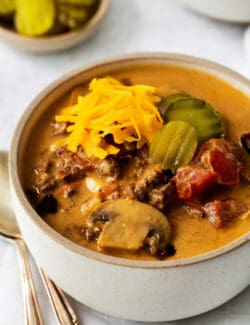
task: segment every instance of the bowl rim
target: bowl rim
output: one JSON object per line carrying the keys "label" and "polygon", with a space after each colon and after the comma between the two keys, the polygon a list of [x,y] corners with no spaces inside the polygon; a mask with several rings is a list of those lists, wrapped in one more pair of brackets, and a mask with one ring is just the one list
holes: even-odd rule
{"label": "bowl rim", "polygon": [[92,16],[84,23],[82,27],[76,29],[61,33],[41,36],[36,37],[32,37],[20,34],[10,29],[4,27],[4,26],[0,25],[0,36],[2,35],[6,39],[23,41],[31,43],[39,43],[42,45],[45,43],[63,42],[73,38],[78,35],[82,34],[83,36],[89,34],[98,24],[106,14],[111,3],[111,0],[100,0],[99,6]]}
{"label": "bowl rim", "polygon": [[[205,71],[211,74],[216,72],[228,77],[233,80],[239,82],[250,90],[250,80],[238,73],[220,64],[198,57],[181,54],[165,52],[142,52],[112,57],[104,60],[102,59],[73,70],[48,85],[44,90],[39,93],[26,109],[23,113],[15,129],[12,140],[9,157],[9,170],[12,189],[15,195],[25,212],[35,225],[46,234],[45,235],[59,244],[69,251],[93,260],[95,260],[103,263],[134,268],[150,269],[173,268],[173,267],[190,265],[206,261],[220,256],[226,254],[250,241],[250,231],[246,233],[230,243],[212,251],[190,257],[175,260],[153,261],[145,261],[122,258],[104,254],[76,244],[63,236],[51,227],[37,214],[28,201],[21,185],[18,168],[19,145],[23,132],[30,118],[44,98],[50,94],[58,87],[78,75],[94,69],[106,66],[123,64],[127,65],[133,63],[143,64],[144,60],[153,64],[161,61],[168,60],[176,62],[173,65],[191,66],[198,70]],[[220,78],[228,82],[227,79]]]}
{"label": "bowl rim", "polygon": [[[221,10],[221,6],[216,3],[216,5],[212,4],[208,10],[207,7],[201,6],[200,5],[201,2],[186,0],[180,0],[181,3],[188,9],[192,11],[197,14],[220,21],[225,22],[244,25],[243,24],[249,23],[250,19],[249,13],[245,11],[245,15],[242,19],[242,14],[236,13],[237,14],[232,14],[231,10],[226,12],[226,14]],[[226,5],[224,3],[222,6]],[[227,7],[230,8],[230,6]],[[236,1],[239,2],[238,0]],[[238,6],[239,8],[239,3]]]}

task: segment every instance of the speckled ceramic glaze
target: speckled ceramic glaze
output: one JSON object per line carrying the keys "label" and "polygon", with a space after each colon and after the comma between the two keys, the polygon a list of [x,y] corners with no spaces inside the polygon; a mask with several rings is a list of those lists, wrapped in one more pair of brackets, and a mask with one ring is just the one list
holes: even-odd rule
{"label": "speckled ceramic glaze", "polygon": [[250,93],[250,84],[248,80],[234,72],[219,65],[196,58],[173,54],[140,54],[109,60],[72,72],[51,85],[40,94],[31,104],[23,115],[16,129],[13,140],[9,163],[14,206],[20,228],[30,250],[35,259],[53,280],[68,293],[81,302],[97,310],[117,317],[142,321],[163,321],[183,318],[202,313],[218,306],[236,295],[250,284],[250,232],[235,241],[217,250],[195,257],[172,261],[162,261],[152,262],[128,260],[104,255],[79,246],[63,237],[51,228],[37,215],[28,202],[22,188],[22,167],[25,162],[23,155],[25,146],[29,139],[31,129],[50,104],[56,101],[63,94],[81,83],[101,74],[109,74],[118,68],[144,63],[172,64],[182,66],[187,66],[210,72],[228,81],[245,92]]}

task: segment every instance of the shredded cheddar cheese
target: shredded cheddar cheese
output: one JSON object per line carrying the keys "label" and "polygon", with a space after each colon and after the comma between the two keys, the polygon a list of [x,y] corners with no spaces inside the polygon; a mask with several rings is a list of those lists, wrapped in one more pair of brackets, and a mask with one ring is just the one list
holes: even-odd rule
{"label": "shredded cheddar cheese", "polygon": [[[150,143],[155,132],[162,127],[163,122],[155,104],[159,102],[160,98],[155,95],[156,89],[153,87],[142,85],[125,86],[115,79],[111,77],[104,77],[106,78],[94,79],[90,82],[89,88],[90,92],[85,96],[78,96],[77,104],[62,109],[59,115],[55,115],[55,121],[59,123],[66,122],[70,123],[67,129],[68,135],[63,139],[59,140],[58,145],[66,145],[70,151],[75,152],[80,144],[87,156],[94,156],[101,159],[105,158],[108,154],[117,154],[120,150],[118,145],[128,142],[137,142],[137,148],[141,147],[146,143]],[[104,138],[108,135],[112,135],[114,143],[109,145]]]}

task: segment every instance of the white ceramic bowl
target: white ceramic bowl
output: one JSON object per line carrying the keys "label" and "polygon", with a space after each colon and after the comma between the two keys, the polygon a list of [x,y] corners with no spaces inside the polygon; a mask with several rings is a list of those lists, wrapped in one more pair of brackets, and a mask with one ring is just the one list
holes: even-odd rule
{"label": "white ceramic bowl", "polygon": [[21,35],[16,32],[0,26],[0,38],[4,41],[12,46],[25,51],[36,53],[49,53],[62,51],[68,49],[77,45],[88,39],[97,29],[100,25],[108,10],[110,4],[110,0],[100,0],[100,4],[97,10],[91,18],[80,28],[75,30],[53,35],[38,37],[34,37],[34,38]]}
{"label": "white ceramic bowl", "polygon": [[105,255],[77,245],[62,236],[54,230],[37,215],[28,202],[22,189],[22,165],[26,162],[23,154],[25,146],[29,138],[31,129],[48,107],[67,91],[86,81],[101,74],[108,74],[119,68],[144,63],[157,63],[192,67],[212,73],[228,81],[249,94],[250,82],[238,74],[217,64],[197,58],[173,54],[138,54],[105,61],[78,70],[66,75],[46,88],[31,104],[23,115],[16,129],[10,154],[10,172],[14,206],[19,225],[26,242],[33,256],[50,277],[64,290],[77,300],[97,310],[117,317],[142,321],[163,321],[184,318],[205,312],[222,304],[236,295],[250,284],[250,233],[246,234],[228,245],[214,251],[194,257],[179,260],[150,262],[123,259]]}
{"label": "white ceramic bowl", "polygon": [[195,11],[208,16],[214,18],[231,22],[240,23],[245,23],[250,22],[250,0],[179,0],[183,3],[188,7]]}

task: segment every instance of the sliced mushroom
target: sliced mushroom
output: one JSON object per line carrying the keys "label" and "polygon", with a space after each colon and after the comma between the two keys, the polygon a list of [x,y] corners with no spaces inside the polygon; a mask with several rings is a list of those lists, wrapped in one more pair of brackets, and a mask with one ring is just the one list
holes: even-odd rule
{"label": "sliced mushroom", "polygon": [[87,222],[88,228],[95,230],[99,229],[100,233],[97,243],[100,248],[111,248],[137,251],[145,245],[149,246],[152,253],[158,253],[164,250],[166,246],[169,242],[171,237],[171,230],[169,222],[163,213],[149,205],[138,201],[126,199],[119,199],[107,201],[96,208],[90,215]]}

